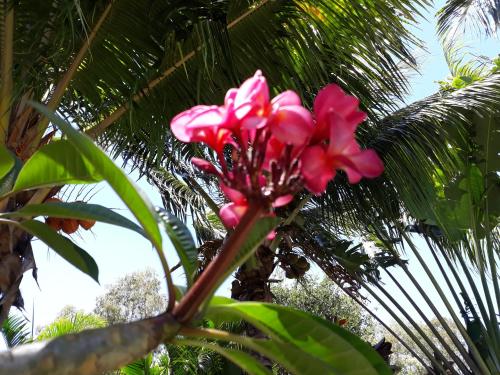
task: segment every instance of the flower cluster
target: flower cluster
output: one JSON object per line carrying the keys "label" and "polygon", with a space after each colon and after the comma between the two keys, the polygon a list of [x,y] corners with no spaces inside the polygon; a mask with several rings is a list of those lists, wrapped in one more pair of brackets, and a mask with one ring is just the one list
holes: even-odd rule
{"label": "flower cluster", "polygon": [[231,202],[221,208],[219,215],[227,227],[235,227],[251,203],[264,206],[270,214],[273,207],[285,206],[293,199],[293,195],[305,187],[313,193],[318,195],[324,192],[329,181],[333,179],[338,168],[347,174],[350,183],[358,183],[362,177],[375,178],[383,172],[383,164],[374,150],[361,150],[355,139],[355,129],[366,118],[366,114],[358,109],[359,101],[354,97],[346,95],[341,88],[333,84],[327,86],[319,92],[314,102],[313,114],[302,106],[300,97],[294,91],[286,91],[270,99],[269,90],[265,77],[258,70],[253,77],[247,80],[237,89],[229,89],[222,106],[199,105],[177,115],[171,122],[171,128],[175,136],[183,142],[203,142],[215,152],[219,162],[220,168],[203,159],[193,158],[192,163],[201,170],[218,176],[221,189]]}

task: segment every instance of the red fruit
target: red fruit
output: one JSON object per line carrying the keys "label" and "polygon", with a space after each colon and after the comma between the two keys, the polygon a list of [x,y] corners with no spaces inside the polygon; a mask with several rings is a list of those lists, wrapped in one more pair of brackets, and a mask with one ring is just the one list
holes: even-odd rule
{"label": "red fruit", "polygon": [[75,219],[63,219],[62,228],[63,231],[68,234],[71,234],[77,231],[79,225],[77,220]]}
{"label": "red fruit", "polygon": [[83,228],[86,230],[88,230],[94,226],[96,222],[95,220],[78,220],[78,224]]}
{"label": "red fruit", "polygon": [[63,219],[59,218],[51,217],[49,217],[45,219],[45,223],[53,229],[57,231],[61,230],[63,226]]}

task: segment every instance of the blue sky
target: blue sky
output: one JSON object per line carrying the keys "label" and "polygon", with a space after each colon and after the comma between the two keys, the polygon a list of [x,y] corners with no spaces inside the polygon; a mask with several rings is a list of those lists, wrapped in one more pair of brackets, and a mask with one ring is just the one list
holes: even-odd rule
{"label": "blue sky", "polygon": [[[33,245],[38,268],[40,290],[28,272],[25,276],[21,288],[24,296],[26,308],[26,315],[30,318],[34,307],[35,327],[49,323],[65,305],[69,304],[88,311],[93,308],[96,297],[104,292],[104,286],[131,272],[149,267],[157,271],[158,276],[162,274],[160,266],[156,255],[147,241],[133,232],[103,224],[98,224],[90,231],[71,237],[92,255],[99,266],[100,274],[100,285],[70,265],[39,241],[35,241]],[[418,28],[414,30],[417,36],[424,41],[426,51],[416,51],[420,64],[420,74],[414,73],[411,80],[411,93],[408,97],[409,102],[420,99],[437,91],[438,85],[436,81],[446,78],[448,70],[439,42],[435,34],[435,21],[433,17],[434,12],[430,11],[426,16],[427,20],[422,20]],[[120,213],[131,217],[118,197],[103,183],[95,188],[99,191],[90,202],[118,209]],[[500,53],[500,42],[494,39],[482,40],[470,36],[464,39],[464,44],[470,46],[475,53],[492,57]],[[159,194],[144,181],[138,181],[139,185],[155,205],[162,205]],[[178,262],[168,239],[164,239],[165,251],[171,267]],[[179,271],[174,276],[176,283],[182,283],[182,275]],[[438,1],[435,6],[437,10],[445,1]],[[227,294],[227,282],[220,292]],[[131,173],[131,179],[137,179],[137,173]]]}

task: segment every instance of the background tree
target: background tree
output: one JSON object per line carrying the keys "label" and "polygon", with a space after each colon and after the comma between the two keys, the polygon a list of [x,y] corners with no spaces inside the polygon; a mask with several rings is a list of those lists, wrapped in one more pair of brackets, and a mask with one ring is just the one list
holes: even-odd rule
{"label": "background tree", "polygon": [[371,343],[375,341],[376,324],[370,316],[355,302],[349,297],[333,282],[326,277],[319,281],[313,277],[309,276],[292,283],[283,284],[283,283],[273,285],[271,291],[274,297],[274,302],[299,309],[338,324],[341,322],[343,327],[362,338],[364,340]]}
{"label": "background tree", "polygon": [[[398,369],[398,374],[405,375],[424,375],[428,374],[427,370],[416,360],[412,354],[393,337],[390,333],[386,333],[388,338],[394,343],[392,349],[393,353],[391,356],[391,364]],[[446,338],[446,343],[452,347],[453,343],[447,335],[441,323],[434,317],[431,322],[441,335]],[[411,338],[407,334],[399,325],[393,324],[391,327],[397,334],[402,336],[407,342],[411,342]],[[441,342],[434,337],[433,340],[434,345],[442,352],[447,353]],[[454,323],[451,319],[447,319],[447,323],[451,326],[457,337],[460,337],[460,333]],[[426,324],[421,324],[421,329],[425,331],[430,337],[434,336]],[[425,357],[419,348],[414,348],[421,357]],[[445,358],[452,363],[452,361],[449,355]],[[427,347],[430,351],[430,347],[427,344]],[[430,367],[432,365],[428,363]]]}
{"label": "background tree", "polygon": [[109,324],[113,324],[123,322],[129,322],[153,316],[165,310],[166,306],[166,298],[160,294],[160,281],[154,271],[147,269],[145,270],[128,274],[119,279],[114,283],[108,286],[105,294],[97,298],[96,302],[95,313],[102,318]]}
{"label": "background tree", "polygon": [[73,333],[77,333],[87,329],[105,327],[107,324],[105,320],[95,314],[90,313],[86,313],[82,310],[77,310],[70,306],[63,309],[58,316],[53,322],[42,328],[36,336],[36,341],[41,341]]}

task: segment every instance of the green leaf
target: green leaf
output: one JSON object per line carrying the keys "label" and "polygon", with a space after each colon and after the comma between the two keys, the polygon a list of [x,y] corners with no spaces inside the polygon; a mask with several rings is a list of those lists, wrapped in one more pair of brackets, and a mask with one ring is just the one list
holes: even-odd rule
{"label": "green leaf", "polygon": [[476,165],[471,165],[468,169],[466,177],[461,181],[459,185],[460,189],[470,193],[472,200],[472,202],[476,204],[480,202],[484,192],[484,179],[481,171]]}
{"label": "green leaf", "polygon": [[46,244],[66,260],[81,271],[93,278],[98,283],[98,267],[94,259],[89,254],[66,237],[59,234],[47,225],[41,222],[34,220],[30,220],[28,221],[20,222],[19,226],[25,230],[38,238]]}
{"label": "green leaf", "polygon": [[219,314],[232,315],[248,322],[269,336],[269,340],[256,340],[250,345],[257,345],[265,354],[279,363],[293,373],[302,375],[317,374],[319,370],[329,374],[352,374],[361,375],[390,374],[391,372],[381,357],[374,351],[372,347],[354,335],[336,325],[301,311],[273,304],[248,302],[209,306],[207,318],[217,317]]}
{"label": "green leaf", "polygon": [[178,255],[185,272],[188,286],[192,285],[198,265],[198,252],[193,239],[189,230],[178,218],[163,209],[160,208],[156,210],[165,227],[167,233]]}
{"label": "green leaf", "polygon": [[203,342],[199,342],[192,340],[177,340],[180,344],[184,343],[191,346],[195,346],[212,350],[220,354],[229,360],[234,363],[250,375],[272,375],[272,372],[262,365],[257,359],[246,353],[242,351],[237,350],[220,346],[212,343]]}
{"label": "green leaf", "polygon": [[144,236],[146,236],[142,228],[130,220],[108,208],[100,205],[84,203],[85,202],[46,202],[48,203],[27,205],[16,211],[0,214],[0,216],[12,218],[17,217],[29,217],[44,216],[66,218],[71,218],[85,220],[94,220],[126,228],[134,231]]}
{"label": "green leaf", "polygon": [[38,103],[32,103],[33,108],[34,107],[44,115],[64,133],[77,152],[81,153],[92,164],[95,169],[109,184],[131,211],[143,227],[149,238],[159,252],[161,251],[162,243],[160,231],[156,219],[153,206],[150,202],[129,179],[122,169],[118,168],[113,162],[100,148],[95,145],[91,139],[74,128],[62,119],[49,111],[46,107]]}
{"label": "green leaf", "polygon": [[38,150],[25,164],[19,173],[13,189],[15,191],[44,187],[48,187],[66,184],[74,184],[93,183],[101,181],[102,177],[98,172],[80,152],[67,140],[61,140],[52,142]]}
{"label": "green leaf", "polygon": [[6,176],[8,172],[12,169],[15,163],[15,158],[11,152],[4,146],[2,146],[4,145],[0,146],[0,179],[1,179]]}

